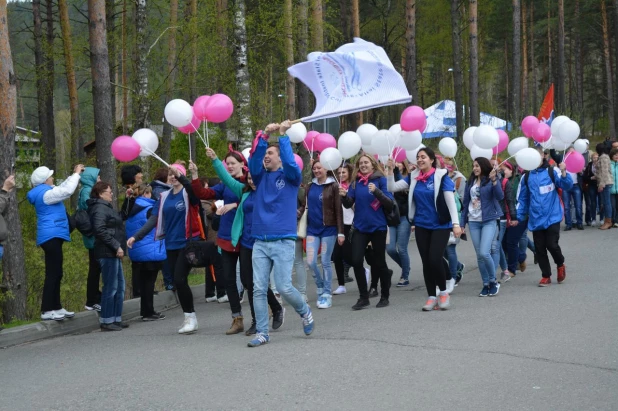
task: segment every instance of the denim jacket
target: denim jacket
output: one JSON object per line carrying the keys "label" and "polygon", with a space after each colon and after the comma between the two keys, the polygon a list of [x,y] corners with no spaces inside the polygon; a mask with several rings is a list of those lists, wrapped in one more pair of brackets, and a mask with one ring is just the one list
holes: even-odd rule
{"label": "denim jacket", "polygon": [[[482,216],[482,221],[485,222],[491,220],[495,220],[503,216],[502,208],[500,204],[504,198],[504,194],[501,185],[500,181],[496,180],[496,184],[493,184],[490,179],[484,177],[481,181],[480,193]],[[462,226],[465,226],[468,222],[468,214],[469,206],[471,199],[470,190],[477,178],[470,178],[467,183],[462,210]]]}

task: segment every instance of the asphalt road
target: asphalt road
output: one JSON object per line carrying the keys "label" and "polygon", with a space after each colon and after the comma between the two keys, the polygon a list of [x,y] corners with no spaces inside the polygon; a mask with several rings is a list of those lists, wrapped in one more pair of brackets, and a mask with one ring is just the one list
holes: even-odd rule
{"label": "asphalt road", "polygon": [[[545,288],[536,287],[541,275],[538,266],[530,265],[526,272],[507,283],[496,298],[478,298],[481,284],[472,245],[464,242],[459,247],[460,258],[468,267],[462,282],[452,295],[452,309],[445,312],[420,312],[426,296],[415,242],[409,243],[412,259],[411,286],[392,290],[390,307],[353,312],[350,308],[357,299],[357,288],[351,282],[347,295],[335,296],[332,309],[318,310],[312,300],[316,328],[312,336],[304,337],[299,317],[289,309],[282,330],[271,333],[271,343],[261,348],[247,348],[244,334],[229,336],[224,334],[231,323],[228,305],[198,302],[196,306],[200,329],[196,335],[182,336],[176,333],[183,320],[180,308],[167,312],[167,319],[156,323],[133,322],[130,328],[121,332],[69,336],[0,350],[0,410],[235,410],[393,409],[428,410],[618,410],[618,307],[615,256],[618,251],[618,229],[603,232],[589,227],[584,231],[563,232],[561,243],[567,260],[567,282]],[[311,283],[309,296],[315,296],[315,286]],[[242,308],[250,318],[248,303]]]}

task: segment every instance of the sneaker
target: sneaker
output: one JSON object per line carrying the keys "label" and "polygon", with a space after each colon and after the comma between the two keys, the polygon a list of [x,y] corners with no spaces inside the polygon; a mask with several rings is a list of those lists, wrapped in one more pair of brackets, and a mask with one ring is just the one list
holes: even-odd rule
{"label": "sneaker", "polygon": [[463,277],[463,273],[465,269],[465,265],[464,263],[460,263],[460,265],[458,266],[456,278],[456,287]]}
{"label": "sneaker", "polygon": [[558,267],[557,268],[557,282],[558,284],[562,284],[564,281],[566,277],[566,267],[564,264]]}
{"label": "sneaker", "polygon": [[164,314],[160,313],[154,313],[153,315],[142,317],[142,321],[148,322],[151,321],[156,321],[165,319],[166,317]]}
{"label": "sneaker", "polygon": [[205,302],[208,303],[214,302],[218,301],[218,298],[215,296],[208,296],[205,298]]}
{"label": "sneaker", "polygon": [[345,286],[338,286],[338,287],[333,293],[333,295],[338,295],[345,294],[347,291]]}
{"label": "sneaker", "polygon": [[489,291],[488,295],[491,296],[495,296],[498,294],[500,286],[500,284],[495,282],[491,282],[489,286]]}
{"label": "sneaker", "polygon": [[[276,330],[280,328],[284,323],[285,312],[285,308],[283,306],[282,308],[279,312],[273,313],[273,319],[272,326],[273,330]],[[249,335],[251,334],[246,334]]]}
{"label": "sneaker", "polygon": [[359,298],[356,304],[352,306],[352,309],[355,310],[361,310],[369,306],[370,305],[369,300],[370,299],[365,299]]}
{"label": "sneaker", "polygon": [[613,226],[614,228],[618,228],[618,223],[614,223]]}
{"label": "sneaker", "polygon": [[303,330],[306,336],[310,335],[313,332],[314,328],[314,321],[312,315],[311,309],[308,309],[307,313],[305,315],[301,316],[303,326]]}
{"label": "sneaker", "polygon": [[228,298],[227,294],[222,297],[217,299],[217,302],[220,303],[224,303],[229,302],[229,298]]}
{"label": "sneaker", "polygon": [[371,288],[369,291],[369,296],[370,298],[377,297],[379,295],[377,289],[375,288]]}
{"label": "sneaker", "polygon": [[546,287],[550,285],[551,285],[551,278],[542,278],[538,285],[540,287]]}
{"label": "sneaker", "polygon": [[84,307],[85,310],[90,311],[95,311],[100,312],[101,310],[101,306],[98,304],[93,304],[92,306],[86,305]]}
{"label": "sneaker", "polygon": [[74,314],[76,313],[68,311],[63,308],[60,308],[62,309],[55,311],[59,314],[65,315],[63,316],[66,318],[72,318],[76,315]]}
{"label": "sneaker", "polygon": [[442,310],[446,310],[450,308],[450,296],[447,292],[447,294],[441,294],[437,297],[438,303],[439,308]]}
{"label": "sneaker", "polygon": [[453,291],[455,287],[456,280],[452,278],[451,279],[446,281],[446,292],[450,295]]}
{"label": "sneaker", "polygon": [[256,347],[267,344],[269,341],[269,336],[266,334],[257,333],[255,336],[248,344],[248,347]]}
{"label": "sneaker", "polygon": [[170,291],[176,291],[176,289],[174,285],[170,284],[165,286],[165,290]]}
{"label": "sneaker", "polygon": [[317,307],[320,309],[324,309],[331,308],[332,306],[332,296],[328,294],[323,294],[321,297],[321,302],[318,302],[318,303]]}
{"label": "sneaker", "polygon": [[253,321],[250,328],[246,331],[245,330],[245,335],[248,336],[255,335],[257,331],[256,329],[256,325],[255,321]]}
{"label": "sneaker", "polygon": [[519,269],[521,273],[522,271],[522,273],[526,270],[527,266],[525,259],[524,261],[519,263]]}
{"label": "sneaker", "polygon": [[100,324],[100,328],[102,332],[107,331],[121,331],[123,328],[114,323],[110,323],[112,324]]}
{"label": "sneaker", "polygon": [[243,290],[239,295],[239,298],[241,305],[244,301],[245,291]]}
{"label": "sneaker", "polygon": [[489,294],[489,287],[488,285],[484,285],[482,290],[481,291],[479,295],[479,297],[487,297]]}
{"label": "sneaker", "polygon": [[383,297],[382,297],[378,303],[377,302],[376,308],[381,308],[386,307],[390,304],[388,299]]}
{"label": "sneaker", "polygon": [[571,231],[572,229],[572,227],[570,226],[566,226],[564,229],[564,231]]}
{"label": "sneaker", "polygon": [[436,297],[429,297],[425,304],[422,308],[422,311],[432,311],[437,305],[438,304],[437,299]]}
{"label": "sneaker", "polygon": [[578,230],[584,230],[584,228],[582,224],[578,224],[577,227]]}
{"label": "sneaker", "polygon": [[182,334],[190,334],[195,333],[198,329],[198,324],[195,313],[184,313],[185,318],[182,326],[177,333]]}
{"label": "sneaker", "polygon": [[409,280],[402,277],[401,277],[399,281],[396,286],[398,287],[402,287],[410,285],[409,284]]}
{"label": "sneaker", "polygon": [[324,304],[324,300],[323,296],[320,295],[317,300],[316,303],[317,308],[322,308],[320,307]]}
{"label": "sneaker", "polygon": [[504,271],[501,274],[499,282],[503,284],[507,282],[511,279],[511,275],[508,269]]}
{"label": "sneaker", "polygon": [[112,323],[114,324],[122,328],[122,329],[129,328],[129,324],[121,321],[122,322],[116,322]]}
{"label": "sneaker", "polygon": [[53,311],[48,311],[41,314],[41,320],[45,321],[50,320],[61,321],[65,319],[65,318],[64,314],[60,314],[59,312],[55,311],[51,310]]}

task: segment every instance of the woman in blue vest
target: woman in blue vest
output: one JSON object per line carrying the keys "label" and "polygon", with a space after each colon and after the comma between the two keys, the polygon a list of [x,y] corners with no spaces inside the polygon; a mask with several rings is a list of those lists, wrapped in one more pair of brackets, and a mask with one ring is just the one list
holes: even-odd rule
{"label": "woman in blue vest", "polygon": [[[135,244],[129,251],[129,256],[133,264],[138,266],[140,274],[140,293],[141,297],[140,312],[143,321],[154,321],[164,319],[165,315],[154,310],[153,300],[155,283],[157,275],[167,257],[166,252],[165,245],[163,240],[155,240],[155,231],[154,229],[145,236],[143,240]],[[134,193],[137,197],[126,223],[126,230],[127,238],[134,236],[140,228],[144,226],[151,215],[155,201],[152,197],[152,187],[145,184],[141,184],[134,189]]]}
{"label": "woman in blue vest", "polygon": [[31,176],[31,182],[34,188],[28,192],[27,199],[35,208],[37,216],[37,236],[36,245],[41,247],[45,254],[45,278],[41,308],[41,319],[58,321],[73,317],[75,313],[65,310],[62,306],[60,300],[60,286],[63,275],[63,257],[62,246],[65,241],[70,241],[69,223],[63,201],[71,197],[80,182],[80,175],[84,170],[84,166],[80,164],[74,168],[74,173],[59,186],[54,186],[53,170],[43,166],[36,169]]}
{"label": "woman in blue vest", "polygon": [[[208,157],[212,159],[215,171],[224,185],[234,192],[241,199],[234,219],[231,231],[231,241],[233,246],[240,245],[240,266],[241,280],[244,287],[248,292],[252,321],[251,327],[244,333],[248,336],[256,334],[256,324],[253,300],[253,292],[254,286],[252,257],[255,240],[251,233],[255,195],[255,186],[249,173],[246,177],[246,184],[241,183],[231,176],[218,158],[214,150],[208,148],[206,152]],[[275,330],[283,326],[285,311],[275,296],[270,286],[267,291],[267,300],[273,314],[272,328]]]}

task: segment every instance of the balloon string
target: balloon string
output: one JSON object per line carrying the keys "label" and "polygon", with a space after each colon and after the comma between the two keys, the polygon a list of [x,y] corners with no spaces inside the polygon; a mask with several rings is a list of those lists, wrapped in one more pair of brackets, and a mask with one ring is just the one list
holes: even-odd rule
{"label": "balloon string", "polygon": [[192,155],[191,138],[191,133],[188,133],[188,137],[189,153],[189,160],[192,161]]}
{"label": "balloon string", "polygon": [[209,148],[209,136],[208,121],[206,120],[204,124],[205,126],[206,143],[206,147]]}
{"label": "balloon string", "polygon": [[166,162],[160,157],[155,153],[147,148],[146,149],[145,147],[141,149],[145,151],[145,152],[161,162],[165,165],[169,167],[170,165]]}
{"label": "balloon string", "polygon": [[509,157],[499,164],[497,167],[498,168],[510,159],[516,156],[514,155],[513,155]]}
{"label": "balloon string", "polygon": [[[335,180],[339,186],[341,185],[339,180],[338,179],[336,175],[337,173],[337,169],[342,165],[339,165],[335,170],[333,173],[333,176]],[[329,162],[327,160],[326,165],[330,168],[332,168]]]}

